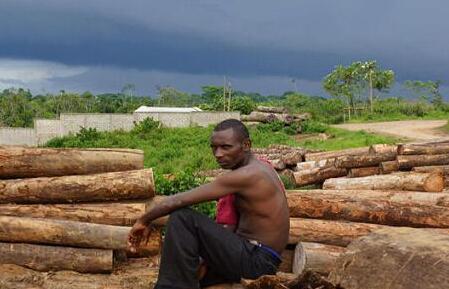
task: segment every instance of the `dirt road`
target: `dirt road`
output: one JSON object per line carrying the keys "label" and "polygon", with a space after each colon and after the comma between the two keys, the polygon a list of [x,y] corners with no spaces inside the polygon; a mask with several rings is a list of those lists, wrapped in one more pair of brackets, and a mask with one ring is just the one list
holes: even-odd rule
{"label": "dirt road", "polygon": [[355,123],[334,125],[334,127],[355,131],[364,130],[373,133],[389,135],[406,139],[412,142],[423,142],[445,140],[449,140],[449,133],[444,132],[440,128],[447,124],[447,120],[412,120],[410,121],[396,121],[388,122],[366,123]]}

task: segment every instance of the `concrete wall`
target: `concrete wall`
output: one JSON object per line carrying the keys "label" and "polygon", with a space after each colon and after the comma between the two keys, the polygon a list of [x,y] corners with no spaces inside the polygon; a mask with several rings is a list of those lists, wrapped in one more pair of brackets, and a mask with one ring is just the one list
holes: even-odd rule
{"label": "concrete wall", "polygon": [[223,120],[230,118],[240,119],[240,112],[193,112],[181,113],[161,112],[159,113],[110,114],[61,114],[59,119],[36,119],[34,123],[34,129],[22,128],[0,128],[0,145],[31,145],[29,146],[41,145],[53,138],[62,136],[78,132],[82,127],[89,128],[95,128],[100,131],[109,131],[121,129],[127,131],[131,130],[134,126],[134,122],[138,122],[148,117],[161,122],[165,127],[186,127],[194,125],[207,126],[211,124],[215,124]]}
{"label": "concrete wall", "polygon": [[0,127],[0,145],[15,145],[36,146],[37,144],[36,142],[35,131],[33,128],[18,128]]}

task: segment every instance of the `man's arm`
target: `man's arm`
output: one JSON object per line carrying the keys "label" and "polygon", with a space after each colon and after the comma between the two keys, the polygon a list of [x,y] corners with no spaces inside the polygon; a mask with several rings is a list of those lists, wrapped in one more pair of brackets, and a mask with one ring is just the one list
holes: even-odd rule
{"label": "man's arm", "polygon": [[169,214],[174,210],[203,202],[217,199],[228,194],[245,192],[247,186],[254,181],[254,174],[247,168],[241,168],[218,177],[212,182],[198,187],[188,191],[167,197],[163,201],[143,215],[138,221],[139,222],[147,226],[154,220],[158,218]]}

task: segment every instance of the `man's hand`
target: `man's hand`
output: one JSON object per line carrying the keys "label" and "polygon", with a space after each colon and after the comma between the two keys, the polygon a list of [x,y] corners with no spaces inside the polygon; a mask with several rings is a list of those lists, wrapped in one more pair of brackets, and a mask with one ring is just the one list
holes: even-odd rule
{"label": "man's hand", "polygon": [[135,224],[133,226],[128,235],[127,243],[128,243],[129,250],[133,253],[137,252],[137,250],[141,244],[144,244],[148,242],[150,235],[150,230],[149,226],[144,224],[144,223],[139,220],[137,220]]}

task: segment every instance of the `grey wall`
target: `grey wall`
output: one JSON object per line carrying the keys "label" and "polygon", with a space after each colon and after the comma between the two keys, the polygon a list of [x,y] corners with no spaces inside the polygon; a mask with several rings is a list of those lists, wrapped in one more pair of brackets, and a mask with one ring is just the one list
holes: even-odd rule
{"label": "grey wall", "polygon": [[211,124],[215,124],[223,120],[230,118],[240,119],[240,112],[199,112],[177,113],[165,112],[163,113],[145,113],[123,114],[61,114],[59,119],[35,119],[34,124],[34,128],[0,128],[0,145],[23,145],[34,146],[43,144],[54,137],[58,137],[78,132],[82,127],[89,128],[95,128],[100,131],[111,131],[121,129],[127,131],[131,130],[134,126],[134,122],[139,122],[148,117],[161,122],[165,127],[186,127],[195,125],[202,126],[207,126]]}

